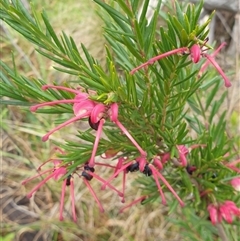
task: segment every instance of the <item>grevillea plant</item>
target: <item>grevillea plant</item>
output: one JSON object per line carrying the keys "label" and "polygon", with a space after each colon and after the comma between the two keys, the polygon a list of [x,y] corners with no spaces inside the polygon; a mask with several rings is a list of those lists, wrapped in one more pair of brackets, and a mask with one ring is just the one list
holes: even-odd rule
{"label": "grevillea plant", "polygon": [[[184,235],[192,240],[228,240],[239,227],[240,209],[239,183],[240,177],[240,160],[232,137],[226,134],[226,125],[225,112],[221,106],[226,96],[227,88],[231,87],[231,77],[226,74],[215,58],[220,50],[225,47],[225,42],[215,48],[208,45],[208,27],[211,17],[201,26],[198,22],[203,3],[182,5],[175,1],[172,13],[160,18],[161,0],[156,8],[152,19],[147,22],[146,15],[149,1],[129,0],[125,1],[119,0],[109,3],[99,0],[94,0],[105,25],[103,29],[106,40],[106,63],[103,67],[97,59],[93,58],[82,44],[82,55],[74,40],[64,33],[57,35],[51,25],[45,12],[37,14],[33,6],[30,12],[25,9],[20,0],[1,0],[0,18],[23,36],[36,47],[36,51],[57,64],[54,68],[75,77],[77,83],[71,85],[67,82],[59,83],[52,79],[27,78],[2,62],[1,86],[2,104],[26,106],[33,115],[44,113],[48,115],[65,113],[69,118],[60,124],[57,120],[54,128],[46,133],[40,141],[50,141],[56,132],[64,132],[65,128],[72,125],[79,141],[71,141],[67,135],[56,150],[56,157],[50,159],[43,164],[52,166],[34,177],[24,180],[23,184],[27,186],[30,181],[40,176],[43,180],[27,194],[28,198],[50,179],[56,180],[62,187],[60,210],[60,220],[63,220],[63,211],[65,190],[69,185],[72,204],[72,214],[74,222],[78,221],[75,208],[74,194],[79,190],[74,190],[73,182],[79,177],[89,190],[99,207],[100,211],[104,213],[104,206],[101,202],[101,194],[103,190],[112,191],[118,195],[120,202],[125,203],[119,211],[128,213],[130,206],[157,202],[169,206],[169,212],[176,211],[176,223],[186,230]],[[138,173],[137,188],[142,190],[142,196],[134,200],[124,195],[128,178],[134,172]],[[107,178],[103,178],[96,170],[97,165],[106,168],[112,174]],[[85,122],[88,126],[87,131],[74,127],[73,122]],[[122,187],[119,191],[111,182],[116,178],[122,179]],[[100,181],[102,191],[92,189],[90,182]],[[164,27],[158,27],[160,21]],[[218,91],[222,92],[218,98]]]}

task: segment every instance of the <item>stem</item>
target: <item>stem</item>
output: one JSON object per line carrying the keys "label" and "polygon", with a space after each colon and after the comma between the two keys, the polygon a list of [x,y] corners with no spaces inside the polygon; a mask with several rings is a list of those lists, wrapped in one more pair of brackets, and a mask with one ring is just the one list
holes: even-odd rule
{"label": "stem", "polygon": [[217,223],[216,226],[216,227],[218,230],[218,235],[221,239],[223,241],[229,241],[229,240],[224,229],[222,224],[221,223]]}
{"label": "stem", "polygon": [[196,97],[199,105],[202,113],[201,113],[204,118],[205,122],[207,119],[205,113],[205,111],[203,107],[202,102],[199,97],[198,93],[196,91]]}

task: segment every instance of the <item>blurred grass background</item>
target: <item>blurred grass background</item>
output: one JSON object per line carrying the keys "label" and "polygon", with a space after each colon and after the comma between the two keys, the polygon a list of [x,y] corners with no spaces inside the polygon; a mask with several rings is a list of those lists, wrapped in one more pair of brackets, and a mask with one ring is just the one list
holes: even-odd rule
{"label": "blurred grass background", "polygon": [[[1,154],[2,158],[1,189],[1,213],[2,221],[1,240],[6,241],[16,240],[23,241],[51,241],[75,241],[79,240],[88,241],[128,241],[152,241],[159,240],[180,241],[179,229],[166,219],[167,208],[158,203],[142,206],[138,204],[120,215],[118,211],[123,205],[117,196],[110,191],[104,192],[100,190],[100,185],[96,182],[91,182],[105,208],[105,213],[100,213],[95,202],[79,178],[75,180],[75,187],[76,208],[78,219],[76,224],[71,221],[71,203],[67,192],[64,216],[64,222],[59,222],[59,205],[61,190],[61,185],[51,180],[45,185],[29,200],[24,196],[40,181],[36,180],[24,186],[20,185],[22,180],[34,175],[38,166],[49,158],[54,147],[51,142],[43,143],[40,138],[55,125],[52,120],[56,120],[57,115],[51,116],[39,114],[35,115],[29,112],[28,108],[24,108],[12,106],[1,107]],[[59,1],[55,0],[33,0],[32,3],[41,11],[43,7],[48,14],[50,21],[57,33],[64,31],[67,35],[71,35],[80,46],[81,42],[89,49],[91,54],[100,61],[104,62],[104,47],[105,41],[102,36],[102,23],[96,12],[94,2],[87,0],[78,1],[74,0]],[[65,81],[76,81],[67,75],[57,72],[52,66],[52,62],[41,56],[34,51],[34,47],[21,36],[4,24],[0,26],[2,31],[1,42],[1,59],[12,67],[12,53],[14,54],[16,66],[20,73],[28,77],[34,76],[43,79],[49,83],[56,82],[60,84]],[[239,127],[239,73],[235,73],[237,92],[233,89],[234,94],[230,95],[227,105],[231,104],[231,110],[228,115],[230,119],[229,131],[232,136]],[[69,139],[74,138],[72,134],[76,133],[77,124],[63,129],[61,132],[57,132],[52,139],[61,142],[67,134]],[[126,197],[126,203],[141,196],[140,190],[128,181]],[[228,56],[220,56],[221,65],[231,63],[233,73],[239,67],[237,61]],[[133,173],[127,177],[133,182],[137,174]],[[103,177],[108,177],[109,173],[102,169]],[[167,217],[174,219],[174,213]],[[120,182],[115,184],[120,189]]]}

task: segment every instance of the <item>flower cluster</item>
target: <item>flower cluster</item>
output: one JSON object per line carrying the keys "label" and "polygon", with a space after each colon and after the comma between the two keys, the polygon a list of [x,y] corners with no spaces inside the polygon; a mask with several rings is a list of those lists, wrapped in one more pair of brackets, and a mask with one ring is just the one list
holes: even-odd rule
{"label": "flower cluster", "polygon": [[[36,178],[40,177],[44,179],[38,183],[27,195],[28,198],[31,198],[33,194],[39,189],[48,181],[51,179],[58,180],[56,181],[62,180],[62,191],[60,201],[60,214],[59,218],[62,222],[63,218],[64,206],[64,200],[66,188],[68,185],[70,188],[70,195],[72,206],[72,213],[73,221],[76,222],[77,220],[75,208],[74,187],[74,177],[81,178],[95,200],[99,207],[100,212],[104,212],[104,209],[94,190],[91,188],[90,182],[93,178],[99,181],[102,185],[102,191],[107,187],[114,191],[121,198],[121,202],[125,203],[126,174],[138,171],[142,173],[147,176],[152,176],[155,181],[160,194],[162,200],[162,204],[166,205],[166,199],[160,182],[167,187],[176,199],[177,199],[181,206],[184,206],[184,203],[166,179],[161,172],[164,165],[170,159],[169,153],[157,156],[153,159],[151,163],[148,163],[145,158],[140,157],[133,160],[129,160],[125,157],[119,157],[116,166],[105,163],[94,162],[94,166],[104,166],[113,170],[113,175],[108,178],[110,179],[105,180],[95,173],[95,167],[90,167],[88,162],[81,165],[76,168],[74,172],[69,173],[67,169],[70,164],[66,164],[58,158],[52,158],[43,163],[37,170],[41,172],[41,168],[48,163],[53,163],[53,167],[44,171],[43,171],[36,175],[23,181],[22,184],[24,185]],[[117,190],[110,182],[122,172],[123,174],[122,187],[122,191]],[[142,201],[148,197],[143,196],[135,200],[121,209],[120,212],[123,212],[125,209],[130,207],[138,202]],[[65,154],[61,149],[57,148],[56,149],[61,155]]]}
{"label": "flower cluster", "polygon": [[221,223],[223,219],[227,222],[230,223],[234,222],[233,221],[233,216],[240,217],[240,208],[238,208],[234,202],[228,200],[223,203],[219,205],[209,204],[207,208],[210,216],[210,219],[213,225],[218,224],[216,223]]}
{"label": "flower cluster", "polygon": [[[185,204],[164,176],[164,166],[170,162],[176,167],[185,168],[188,174],[191,175],[196,171],[196,167],[192,166],[188,163],[187,156],[191,150],[200,147],[206,147],[205,143],[194,145],[188,148],[184,145],[176,145],[176,156],[172,158],[170,152],[166,151],[155,155],[154,157],[149,158],[145,152],[129,132],[118,119],[118,109],[119,107],[117,103],[112,103],[108,105],[91,100],[89,94],[62,86],[44,85],[42,88],[43,90],[52,89],[68,91],[75,94],[74,99],[66,99],[47,102],[35,105],[31,107],[31,111],[35,111],[39,108],[43,107],[69,103],[73,103],[73,109],[74,117],[51,130],[47,134],[43,136],[42,140],[46,142],[51,134],[69,124],[84,118],[88,118],[88,121],[91,128],[96,131],[96,135],[91,155],[88,161],[78,166],[69,174],[68,167],[72,163],[63,163],[59,158],[50,159],[42,165],[44,165],[49,162],[53,163],[53,168],[44,171],[33,177],[23,181],[23,185],[35,178],[48,174],[27,196],[28,198],[50,179],[58,180],[62,178],[62,191],[60,205],[60,220],[63,220],[63,211],[66,186],[70,186],[70,195],[72,203],[72,213],[73,219],[76,223],[76,218],[73,181],[75,176],[81,178],[93,197],[97,203],[101,212],[105,211],[95,192],[91,187],[90,182],[93,178],[99,181],[102,185],[101,189],[103,190],[107,187],[114,191],[121,198],[121,202],[125,203],[126,174],[138,171],[147,176],[152,177],[155,183],[163,205],[167,203],[163,190],[168,189],[178,201],[182,208]],[[131,142],[140,154],[135,158],[123,156],[113,149],[101,154],[102,159],[117,158],[116,165],[108,164],[106,161],[102,163],[95,162],[95,158],[100,138],[104,124],[107,119],[113,122]],[[113,174],[106,180],[95,173],[96,166],[104,166],[113,170]],[[122,181],[122,191],[117,190],[110,182],[121,173],[123,174]],[[146,199],[148,196],[143,196],[128,204],[119,211],[122,212],[133,205]],[[214,205],[209,205],[211,220],[215,220],[213,214],[217,209]],[[239,179],[234,179],[230,182],[235,189],[239,189]],[[217,217],[217,220],[225,219],[230,220],[230,218],[224,214]],[[232,169],[236,168],[236,162],[225,164]],[[231,206],[225,204],[218,209],[225,210]],[[237,209],[231,209],[233,214],[237,215]],[[58,148],[57,150],[63,155],[66,154]]]}
{"label": "flower cluster", "polygon": [[[165,165],[171,159],[170,152],[167,152],[156,155],[150,160],[147,159],[147,154],[140,146],[134,138],[118,119],[118,109],[119,107],[117,103],[112,103],[108,105],[91,100],[88,94],[80,91],[62,86],[44,85],[42,88],[43,90],[52,89],[67,91],[75,95],[73,99],[65,99],[42,103],[33,106],[29,109],[34,112],[38,109],[43,107],[69,103],[73,104],[73,109],[74,117],[56,127],[43,136],[42,140],[46,142],[51,134],[69,124],[84,118],[88,118],[89,126],[96,131],[96,135],[91,155],[88,161],[80,166],[76,167],[75,172],[69,173],[67,169],[70,163],[66,164],[58,159],[51,159],[44,163],[51,162],[54,167],[24,181],[23,180],[23,185],[34,178],[50,173],[47,177],[36,186],[27,196],[30,198],[34,192],[40,188],[45,183],[52,178],[56,180],[63,179],[60,209],[60,220],[62,220],[63,206],[66,186],[70,186],[72,205],[73,220],[76,221],[74,198],[74,191],[73,182],[74,176],[82,177],[83,181],[90,191],[92,195],[98,204],[101,211],[104,211],[103,207],[89,183],[93,177],[102,183],[102,190],[108,187],[115,191],[121,197],[121,201],[125,202],[124,192],[125,194],[126,173],[139,171],[145,175],[153,177],[159,192],[163,204],[166,204],[166,199],[163,190],[163,186],[169,190],[183,207],[184,203],[173,188],[166,179],[162,173]],[[107,119],[114,123],[131,142],[135,146],[139,153],[139,154],[135,159],[122,156],[117,157],[117,152],[114,150],[107,151],[101,155],[105,154],[104,159],[115,157],[119,159],[116,166],[105,163],[101,163],[95,162],[95,158],[100,138],[104,124]],[[179,145],[175,147],[178,151],[178,155],[175,159],[181,167],[187,167],[187,161],[186,157],[190,151],[183,145]],[[94,167],[99,165],[108,167],[114,170],[113,174],[106,180],[97,175]],[[123,173],[122,190],[121,192],[111,185],[111,181],[122,172]],[[122,209],[121,211],[139,201],[141,201],[147,197],[141,198],[134,201]],[[60,150],[61,155],[65,153]]]}
{"label": "flower cluster", "polygon": [[[60,202],[60,220],[63,220],[64,200],[67,185],[70,187],[70,194],[72,205],[72,213],[73,219],[76,223],[76,217],[74,191],[74,178],[81,178],[98,205],[101,212],[104,212],[104,208],[90,184],[91,179],[97,180],[102,184],[101,189],[104,190],[108,187],[116,193],[121,198],[121,202],[125,203],[125,191],[127,174],[138,171],[144,175],[152,178],[156,185],[162,204],[166,206],[167,202],[164,192],[167,190],[171,192],[174,197],[179,203],[182,208],[186,204],[165,177],[165,165],[168,164],[175,168],[185,169],[190,176],[197,170],[195,166],[191,166],[187,159],[189,152],[193,149],[200,147],[206,148],[206,144],[197,144],[188,148],[184,145],[179,144],[174,147],[176,151],[174,155],[167,151],[150,156],[138,143],[122,123],[118,120],[118,112],[119,106],[117,102],[105,104],[92,100],[88,94],[80,91],[62,86],[45,85],[41,88],[44,90],[51,89],[67,91],[75,95],[73,99],[65,99],[42,103],[33,106],[29,109],[34,112],[39,108],[62,104],[73,104],[73,112],[75,116],[51,130],[47,134],[43,136],[42,140],[46,142],[53,133],[69,124],[86,117],[91,128],[96,131],[95,140],[93,144],[93,149],[88,161],[76,167],[73,171],[69,172],[71,166],[75,161],[65,163],[59,158],[50,159],[41,165],[38,170],[40,171],[41,167],[47,163],[52,163],[53,167],[44,171],[33,177],[23,181],[23,185],[37,177],[43,177],[47,175],[42,181],[27,194],[28,198],[50,179],[58,180],[62,180],[62,192]],[[124,155],[113,149],[110,149],[99,156],[106,161],[102,162],[96,162],[95,159],[102,131],[106,120],[114,123],[120,130],[131,142],[135,146],[137,154],[133,157]],[[231,202],[226,202],[219,207],[213,205],[209,205],[208,210],[210,213],[211,220],[218,220],[211,222],[215,223],[223,218],[229,221],[233,215],[238,215],[237,208],[229,204]],[[102,166],[109,168],[113,171],[112,175],[105,179],[96,174],[95,170],[97,166]],[[111,184],[112,180],[121,174],[122,172],[122,190],[120,191]],[[121,212],[135,204],[149,197],[143,196],[123,207],[120,211]],[[231,184],[236,190],[239,189],[239,178],[232,179]],[[236,166],[238,161],[224,165],[233,170],[239,172]],[[110,158],[114,158],[118,160],[115,165],[105,162]],[[65,155],[64,151],[57,148],[61,155]],[[208,193],[202,192],[201,197]],[[227,209],[229,209],[230,214],[227,216]],[[197,57],[193,54],[193,58]]]}
{"label": "flower cluster", "polygon": [[168,56],[180,53],[182,54],[186,54],[186,53],[190,54],[192,62],[194,63],[198,63],[200,61],[201,57],[205,57],[207,60],[202,66],[200,70],[200,73],[204,72],[209,64],[211,63],[216,69],[222,77],[224,80],[226,88],[231,86],[231,82],[230,81],[221,68],[218,64],[214,59],[217,54],[226,44],[224,41],[216,50],[215,50],[213,54],[210,55],[204,52],[208,49],[206,49],[202,50],[202,47],[198,44],[193,44],[190,48],[186,47],[183,47],[172,50],[165,53],[163,53],[148,60],[148,61],[133,69],[130,73],[133,74],[140,69],[152,64],[157,61]]}
{"label": "flower cluster", "polygon": [[50,135],[60,129],[69,124],[77,121],[83,118],[88,118],[90,126],[97,131],[92,153],[91,157],[88,163],[89,166],[92,167],[94,166],[94,157],[95,157],[99,141],[103,126],[105,122],[105,119],[109,117],[111,121],[117,125],[120,129],[129,139],[133,143],[140,153],[141,157],[146,157],[146,153],[139,145],[127,130],[118,119],[118,104],[114,103],[109,106],[107,106],[101,103],[96,102],[90,99],[88,94],[69,88],[62,86],[45,85],[41,88],[44,90],[51,88],[53,89],[64,90],[75,94],[74,99],[66,99],[47,102],[35,105],[30,108],[31,111],[34,112],[38,109],[45,106],[51,106],[59,104],[73,103],[73,113],[76,116],[63,123],[51,130],[45,135],[42,138],[43,141],[47,141]]}
{"label": "flower cluster", "polygon": [[[100,211],[104,213],[104,209],[98,198],[91,186],[89,182],[93,179],[93,177],[102,183],[105,183],[106,181],[93,172],[95,172],[95,168],[91,167],[86,163],[76,168],[76,170],[69,175],[67,168],[69,165],[64,164],[60,159],[55,158],[51,158],[42,164],[38,169],[39,172],[43,168],[41,167],[50,162],[53,163],[53,167],[42,172],[30,178],[24,180],[22,183],[24,185],[36,178],[41,177],[44,179],[38,183],[27,195],[28,198],[31,198],[34,193],[43,186],[46,182],[50,180],[50,179],[59,180],[63,179],[61,196],[60,203],[60,216],[59,218],[62,222],[63,218],[64,201],[66,186],[70,186],[70,194],[72,205],[72,214],[74,222],[77,220],[75,208],[74,185],[74,175],[82,179],[86,186],[89,190],[99,206]],[[121,197],[123,197],[123,194],[110,184],[107,184],[108,187],[114,191]],[[55,148],[63,155],[65,154],[60,148]],[[42,177],[48,174],[45,178]],[[96,165],[102,165],[97,163]]]}

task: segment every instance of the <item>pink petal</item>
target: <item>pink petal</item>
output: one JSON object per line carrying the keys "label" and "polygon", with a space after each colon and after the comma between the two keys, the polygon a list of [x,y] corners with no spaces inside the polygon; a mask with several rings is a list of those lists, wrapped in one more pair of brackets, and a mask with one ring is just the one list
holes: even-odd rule
{"label": "pink petal", "polygon": [[64,167],[57,167],[59,168],[55,169],[53,173],[54,173],[53,179],[54,178],[56,180],[57,180],[63,176],[67,173],[67,169]]}
{"label": "pink petal", "polygon": [[233,187],[235,190],[240,192],[240,177],[235,177],[237,178],[233,178],[230,182]]}
{"label": "pink petal", "polygon": [[166,152],[168,153],[160,154],[161,158],[162,165],[163,164],[165,164],[168,160],[169,162],[169,160],[171,156],[169,152]]}
{"label": "pink petal", "polygon": [[191,58],[194,63],[198,63],[200,59],[201,55],[201,49],[199,45],[198,44],[194,44],[190,49]]}
{"label": "pink petal", "polygon": [[164,169],[163,168],[163,165],[161,161],[158,157],[154,157],[153,161],[153,165],[160,170]]}
{"label": "pink petal", "polygon": [[210,219],[213,225],[214,225],[219,221],[218,218],[218,212],[216,207],[212,204],[209,204],[207,209],[209,213],[210,217]]}
{"label": "pink petal", "polygon": [[110,107],[109,113],[110,119],[112,122],[116,122],[118,119],[118,104],[117,103],[113,103]]}
{"label": "pink petal", "polygon": [[98,104],[92,109],[90,118],[92,123],[97,123],[103,116],[105,109],[106,108],[104,104],[100,103],[101,104]]}
{"label": "pink petal", "polygon": [[79,102],[74,103],[73,107],[73,111],[75,116],[83,115],[84,113],[88,113],[88,115],[87,115],[88,117],[95,106],[95,103],[92,101],[88,99],[84,100],[82,100],[82,101],[78,103]]}
{"label": "pink petal", "polygon": [[141,156],[141,157],[136,158],[136,160],[139,164],[139,168],[140,172],[143,172],[145,167],[147,163],[145,156]]}

